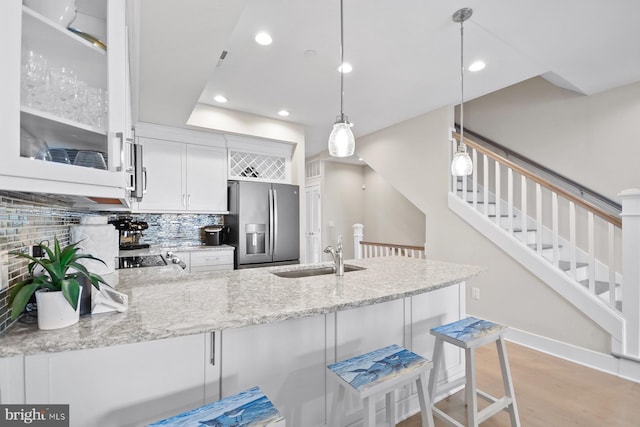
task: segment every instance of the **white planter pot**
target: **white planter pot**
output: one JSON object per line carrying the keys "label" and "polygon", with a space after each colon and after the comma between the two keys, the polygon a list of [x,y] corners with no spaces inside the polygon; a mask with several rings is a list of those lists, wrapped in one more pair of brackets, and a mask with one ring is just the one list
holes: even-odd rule
{"label": "white planter pot", "polygon": [[[44,330],[60,329],[77,323],[79,319],[80,303],[77,304],[77,309],[73,310],[72,306],[68,302],[61,291],[50,291],[44,289],[36,291],[36,296],[38,325],[39,329]],[[81,287],[78,299],[81,297],[82,291]]]}

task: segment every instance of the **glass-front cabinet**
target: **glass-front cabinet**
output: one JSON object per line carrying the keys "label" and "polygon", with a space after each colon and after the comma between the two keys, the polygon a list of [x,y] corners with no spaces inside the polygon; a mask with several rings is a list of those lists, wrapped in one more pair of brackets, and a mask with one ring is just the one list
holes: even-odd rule
{"label": "glass-front cabinet", "polygon": [[3,65],[0,69],[3,90],[0,99],[0,133],[2,152],[0,156],[0,189],[127,200],[127,189],[131,184],[130,147],[128,141],[131,137],[128,101],[128,70],[125,19],[125,0],[3,0],[0,4],[0,32],[3,40],[0,49]]}

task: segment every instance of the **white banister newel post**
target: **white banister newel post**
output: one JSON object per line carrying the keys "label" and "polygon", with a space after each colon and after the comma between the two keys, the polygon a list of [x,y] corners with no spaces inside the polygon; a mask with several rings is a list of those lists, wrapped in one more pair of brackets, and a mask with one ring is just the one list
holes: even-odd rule
{"label": "white banister newel post", "polygon": [[362,248],[360,243],[363,239],[363,232],[364,226],[361,224],[353,224],[354,234],[353,233],[354,240],[354,251],[355,259],[362,259]]}
{"label": "white banister newel post", "polygon": [[622,276],[623,280],[621,292],[623,297],[622,310],[625,321],[625,354],[636,357],[640,357],[640,189],[627,189],[619,194],[622,200]]}

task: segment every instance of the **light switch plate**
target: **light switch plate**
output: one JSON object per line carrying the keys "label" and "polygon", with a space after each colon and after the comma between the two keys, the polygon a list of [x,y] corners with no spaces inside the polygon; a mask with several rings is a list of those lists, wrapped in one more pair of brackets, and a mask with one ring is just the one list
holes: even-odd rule
{"label": "light switch plate", "polygon": [[480,298],[480,289],[476,287],[472,287],[471,291],[471,295],[472,299],[477,300],[481,299]]}
{"label": "light switch plate", "polygon": [[2,251],[0,254],[0,290],[1,290],[8,286],[8,256],[7,251]]}

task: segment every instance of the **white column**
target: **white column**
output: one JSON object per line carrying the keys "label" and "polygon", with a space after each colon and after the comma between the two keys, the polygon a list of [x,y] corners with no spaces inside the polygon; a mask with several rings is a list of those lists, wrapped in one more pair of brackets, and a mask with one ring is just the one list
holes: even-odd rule
{"label": "white column", "polygon": [[353,224],[354,234],[353,233],[354,240],[354,251],[355,259],[362,259],[362,248],[360,243],[363,239],[363,232],[364,226],[361,224]]}
{"label": "white column", "polygon": [[622,307],[626,332],[624,353],[634,357],[640,357],[640,189],[627,189],[619,194],[622,200],[622,272],[623,276],[622,291],[623,300]]}

